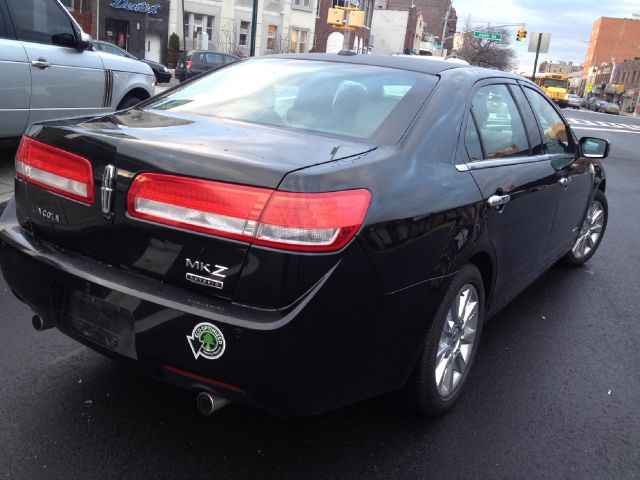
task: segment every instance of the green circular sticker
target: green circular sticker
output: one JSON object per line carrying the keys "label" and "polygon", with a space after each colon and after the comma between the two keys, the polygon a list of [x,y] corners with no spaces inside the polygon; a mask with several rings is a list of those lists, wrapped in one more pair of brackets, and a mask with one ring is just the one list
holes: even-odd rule
{"label": "green circular sticker", "polygon": [[214,325],[210,323],[204,322],[196,325],[193,330],[191,335],[187,335],[187,339],[195,359],[202,357],[211,360],[216,359],[222,356],[225,350],[226,343],[222,332]]}

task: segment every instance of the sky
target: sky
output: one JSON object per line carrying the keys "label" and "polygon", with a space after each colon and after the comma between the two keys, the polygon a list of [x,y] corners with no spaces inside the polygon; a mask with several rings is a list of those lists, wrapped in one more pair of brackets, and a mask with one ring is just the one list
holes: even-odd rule
{"label": "sky", "polygon": [[535,54],[527,52],[530,32],[548,32],[552,34],[548,54],[540,54],[538,64],[545,60],[556,61],[560,60],[573,61],[575,65],[584,63],[589,38],[593,23],[597,18],[604,16],[624,18],[629,16],[633,13],[640,14],[640,0],[483,0],[452,0],[458,17],[457,30],[463,31],[468,15],[473,25],[490,23],[495,25],[509,23],[524,23],[528,34],[526,42],[519,42],[515,40],[518,27],[511,27],[512,35],[512,47],[517,51],[520,64],[518,71],[528,71],[533,69]]}

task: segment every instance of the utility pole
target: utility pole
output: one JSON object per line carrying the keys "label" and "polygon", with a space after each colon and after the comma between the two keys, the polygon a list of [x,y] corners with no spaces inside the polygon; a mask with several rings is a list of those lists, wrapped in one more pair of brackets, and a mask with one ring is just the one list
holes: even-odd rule
{"label": "utility pole", "polygon": [[[182,18],[181,23],[182,21],[183,37],[183,49],[186,54],[186,35],[184,22],[185,16],[185,11],[184,0],[182,0],[181,5],[182,3]],[[98,3],[99,5],[99,0]]]}
{"label": "utility pole", "polygon": [[256,38],[257,27],[258,7],[258,0],[253,0],[252,18],[251,27],[250,51],[250,57],[255,56]]}
{"label": "utility pole", "polygon": [[532,81],[536,82],[535,81],[535,78],[537,66],[538,59],[541,45],[542,35],[541,33],[538,33],[538,37],[536,50],[536,54],[534,62],[533,72],[532,77]]}
{"label": "utility pole", "polygon": [[449,19],[450,11],[452,7],[452,2],[450,2],[445,15],[444,23],[441,38],[441,57],[444,57],[444,47],[445,37]]}

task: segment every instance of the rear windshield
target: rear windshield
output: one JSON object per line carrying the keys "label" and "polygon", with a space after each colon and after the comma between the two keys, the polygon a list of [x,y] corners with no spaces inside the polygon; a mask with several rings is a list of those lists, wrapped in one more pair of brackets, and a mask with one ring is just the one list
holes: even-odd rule
{"label": "rear windshield", "polygon": [[436,77],[420,73],[373,66],[279,58],[281,59],[255,59],[239,62],[203,77],[153,101],[145,108],[215,117],[371,140],[380,144],[393,144],[399,140],[436,83]]}

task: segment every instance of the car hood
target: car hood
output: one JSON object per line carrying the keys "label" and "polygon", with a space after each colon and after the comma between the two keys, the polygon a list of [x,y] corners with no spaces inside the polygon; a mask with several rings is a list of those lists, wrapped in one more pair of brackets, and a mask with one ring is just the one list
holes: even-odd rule
{"label": "car hood", "polygon": [[98,55],[102,58],[104,68],[117,71],[147,75],[152,76],[153,72],[150,67],[146,63],[121,56],[114,55],[106,52],[97,51]]}

